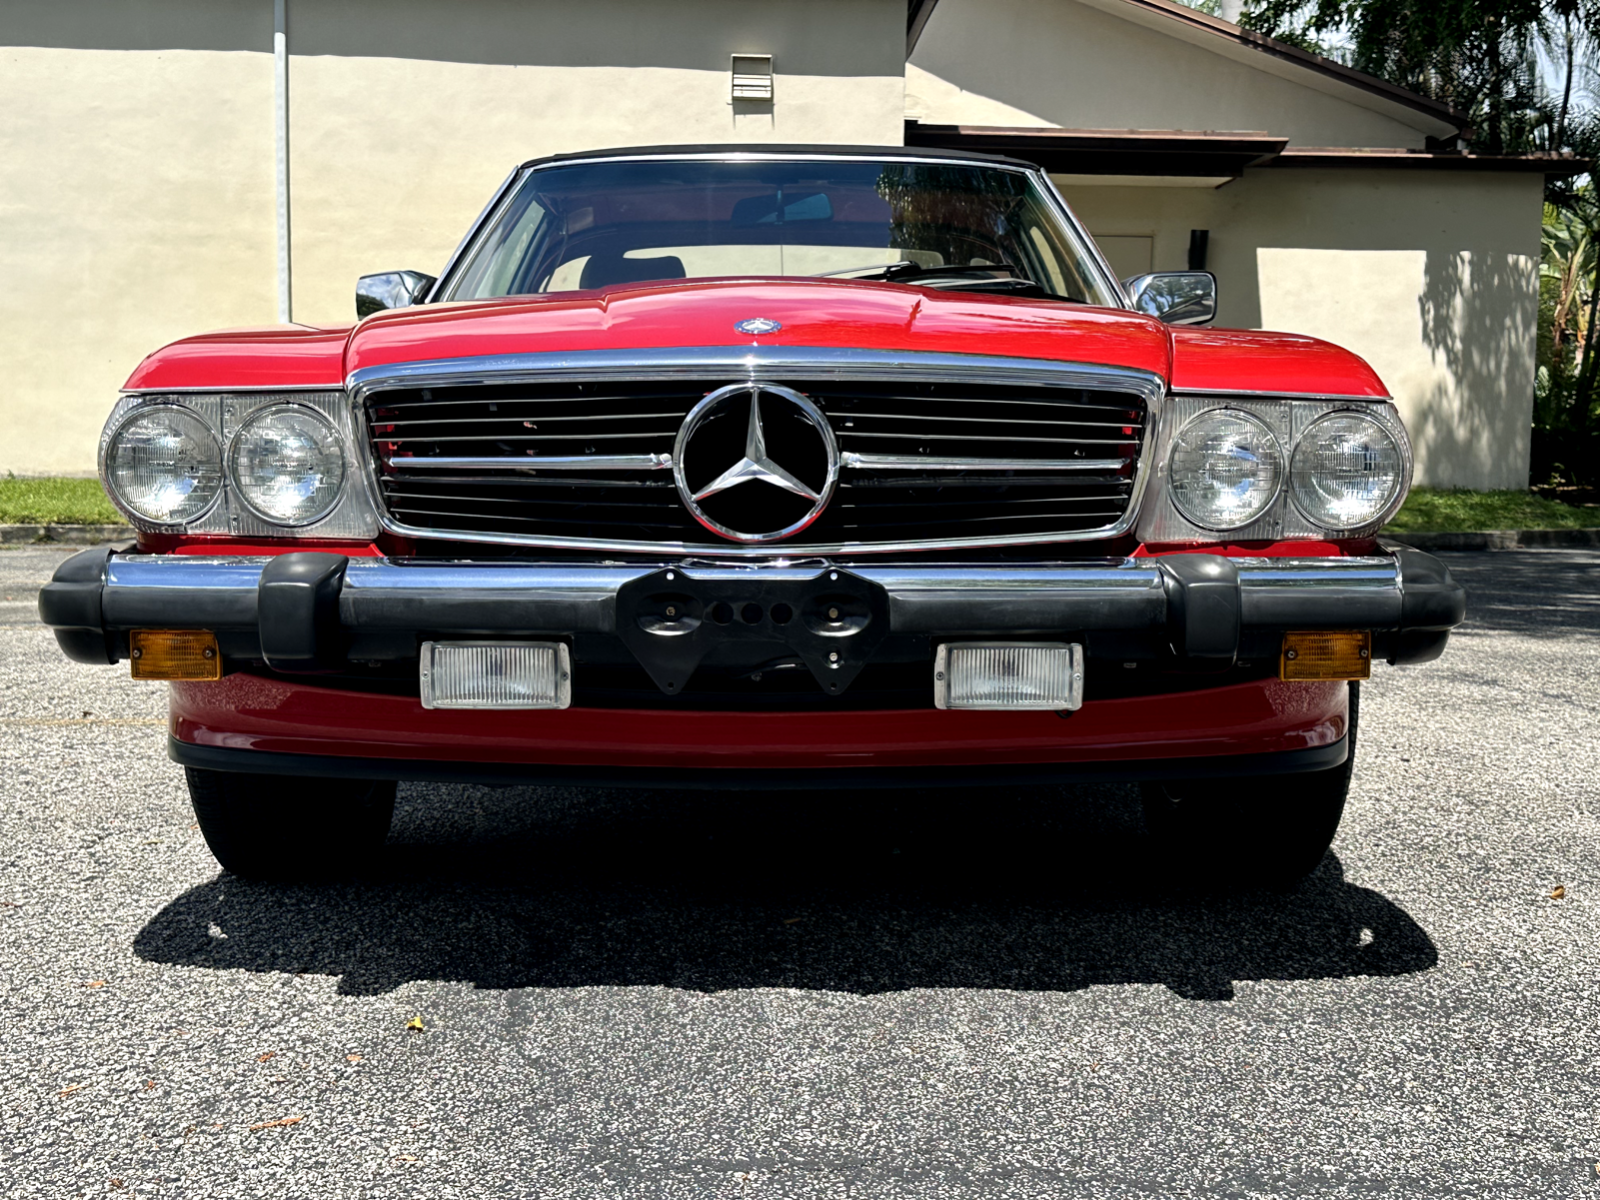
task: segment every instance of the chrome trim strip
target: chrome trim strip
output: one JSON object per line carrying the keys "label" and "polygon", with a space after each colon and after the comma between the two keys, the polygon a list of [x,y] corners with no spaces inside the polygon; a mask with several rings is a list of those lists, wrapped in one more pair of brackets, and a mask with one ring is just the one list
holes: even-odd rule
{"label": "chrome trim strip", "polygon": [[1174,389],[1170,395],[1174,399],[1193,397],[1206,399],[1215,398],[1227,398],[1277,400],[1305,400],[1329,402],[1393,403],[1392,397],[1385,395],[1362,395],[1327,393],[1313,393],[1235,389],[1197,388]]}
{"label": "chrome trim strip", "polygon": [[941,165],[981,166],[1018,173],[1031,173],[1039,169],[1021,161],[996,161],[978,160],[952,155],[941,155],[936,151],[918,149],[914,151],[885,146],[882,153],[870,156],[829,153],[823,150],[786,150],[780,146],[771,151],[762,150],[678,152],[647,154],[620,152],[615,155],[574,157],[518,167],[532,173],[576,164],[587,165],[596,163],[678,161],[726,161],[730,162],[775,161],[813,162],[818,161],[860,163],[878,161],[907,162]]}
{"label": "chrome trim strip", "polygon": [[1370,586],[1397,587],[1399,583],[1399,559],[1385,556],[1352,556],[1335,558],[1234,558],[1242,588],[1291,588],[1301,591],[1329,587]]}
{"label": "chrome trim strip", "polygon": [[1094,238],[1079,220],[1046,171],[1037,168],[1031,172],[1048,198],[1053,201],[1058,210],[1058,215],[1062,216],[1082,245],[1088,248],[1091,262],[1102,276],[1102,282],[1109,290],[1110,295],[1120,301],[1123,308],[1137,312],[1132,300],[1116,275]]}
{"label": "chrome trim strip", "polygon": [[670,470],[674,464],[671,454],[639,454],[635,455],[590,455],[534,457],[484,456],[423,457],[390,459],[390,465],[398,470],[477,470],[502,472],[573,471],[637,471]]}
{"label": "chrome trim strip", "polygon": [[1091,530],[1008,537],[998,536],[793,546],[798,555],[877,554],[922,550],[1053,544],[1107,539],[1127,533],[1138,520],[1143,494],[1155,470],[1151,453],[1158,442],[1166,383],[1157,372],[1093,364],[980,355],[846,348],[741,345],[538,353],[410,362],[363,368],[347,378],[353,423],[362,431],[358,451],[369,497],[384,528],[395,535],[437,541],[727,558],[771,556],[773,547],[468,532],[409,525],[394,519],[384,504],[365,414],[367,397],[382,389],[582,379],[720,380],[726,383],[763,378],[775,382],[786,372],[830,379],[907,380],[1050,385],[1131,392],[1145,401],[1144,437],[1127,506],[1117,522]]}
{"label": "chrome trim strip", "polygon": [[264,556],[216,556],[111,554],[106,569],[106,587],[171,588],[202,588],[220,590],[255,590],[258,584],[261,571],[271,559]]}
{"label": "chrome trim strip", "polygon": [[831,379],[904,379],[910,381],[1029,383],[1116,388],[1159,399],[1166,386],[1159,373],[1130,367],[990,355],[848,348],[735,344],[731,345],[537,353],[414,361],[363,368],[349,375],[344,385],[358,402],[380,387],[422,388],[435,384],[461,386],[482,383],[539,382],[571,378],[715,379],[741,373],[753,378],[758,372],[796,371]]}
{"label": "chrome trim strip", "polygon": [[342,392],[346,389],[343,381],[332,381],[324,384],[258,385],[230,386],[143,388],[122,388],[118,397],[135,397],[155,395],[205,395],[226,396],[233,395],[295,393],[299,392],[316,393]]}
{"label": "chrome trim strip", "polygon": [[1119,469],[1128,464],[1128,459],[995,459],[968,457],[938,457],[863,453],[846,451],[841,455],[842,465],[846,469],[928,471],[951,470],[1028,471],[1045,472]]}
{"label": "chrome trim strip", "polygon": [[[444,596],[502,594],[509,600],[604,601],[625,583],[667,566],[680,566],[703,580],[811,578],[826,564],[826,559],[772,557],[769,550],[764,561],[736,564],[674,559],[635,564],[464,562],[350,558],[344,577],[344,590],[379,594],[438,593]],[[851,567],[854,573],[884,586],[897,610],[942,601],[959,601],[977,605],[1037,592],[1091,592],[1111,600],[1134,601],[1164,595],[1164,574],[1158,557],[1128,557],[1052,563],[886,564]],[[1377,601],[1400,596],[1400,560],[1385,556],[1331,558],[1234,558],[1244,596],[1362,596]],[[106,585],[109,589],[202,589],[253,595],[269,557],[112,554],[107,562]]]}

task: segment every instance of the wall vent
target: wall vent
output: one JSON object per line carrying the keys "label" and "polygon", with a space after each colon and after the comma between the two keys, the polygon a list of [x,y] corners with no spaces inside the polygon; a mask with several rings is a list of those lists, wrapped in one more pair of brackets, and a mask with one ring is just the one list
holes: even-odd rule
{"label": "wall vent", "polygon": [[773,81],[773,60],[771,55],[752,55],[736,54],[731,56],[731,100],[736,101],[772,101],[774,96]]}

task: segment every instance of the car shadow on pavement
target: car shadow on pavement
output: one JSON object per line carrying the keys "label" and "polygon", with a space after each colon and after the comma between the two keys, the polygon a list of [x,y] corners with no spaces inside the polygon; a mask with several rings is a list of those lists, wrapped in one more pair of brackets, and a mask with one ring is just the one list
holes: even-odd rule
{"label": "car shadow on pavement", "polygon": [[169,902],[136,936],[135,952],[148,961],[221,969],[337,975],[346,994],[379,994],[413,980],[461,980],[483,988],[663,986],[704,991],[776,986],[870,993],[916,988],[1079,989],[1095,984],[1155,983],[1194,999],[1229,999],[1236,981],[1397,975],[1428,969],[1438,960],[1433,942],[1406,913],[1379,893],[1347,883],[1335,854],[1290,895],[1248,890],[1248,881],[1215,880],[1215,887],[1174,889],[1153,869],[1135,790],[1123,787],[967,791],[708,794],[552,791],[407,785],[383,858],[349,881],[317,885],[261,885],[223,873]]}

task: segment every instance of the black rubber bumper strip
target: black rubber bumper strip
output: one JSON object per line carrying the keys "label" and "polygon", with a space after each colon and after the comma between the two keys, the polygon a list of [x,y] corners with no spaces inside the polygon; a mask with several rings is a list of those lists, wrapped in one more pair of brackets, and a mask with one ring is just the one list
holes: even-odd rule
{"label": "black rubber bumper strip", "polygon": [[109,637],[102,605],[107,563],[114,553],[126,552],[131,546],[107,546],[80,551],[58,565],[50,582],[38,594],[38,609],[42,622],[53,629],[60,648],[71,661],[100,665],[117,662]]}
{"label": "black rubber bumper strip", "polygon": [[184,766],[211,770],[309,777],[484,784],[500,786],[574,786],[661,790],[783,790],[968,787],[996,785],[1052,785],[1168,779],[1255,777],[1326,770],[1344,764],[1348,752],[1347,739],[1322,747],[1249,755],[1070,763],[953,767],[808,768],[720,769],[581,767],[307,755],[194,745],[168,736],[168,757]]}
{"label": "black rubber bumper strip", "polygon": [[[260,654],[282,672],[315,672],[340,666],[351,638],[364,634],[463,630],[479,635],[615,633],[616,592],[537,588],[350,587],[352,569],[342,556],[297,551],[276,557],[250,587],[107,586],[108,548],[95,548],[64,561],[39,596],[40,613],[68,656],[78,662],[115,663],[117,638],[133,628],[206,628],[258,642],[259,652],[227,651],[235,657]],[[959,587],[933,587],[924,595],[889,584],[891,631],[964,635],[1117,632],[1150,641],[1200,671],[1225,668],[1238,654],[1243,634],[1291,630],[1370,629],[1383,636],[1383,653],[1393,663],[1425,662],[1437,657],[1465,612],[1465,593],[1439,559],[1401,544],[1384,544],[1397,569],[1399,587],[1372,587],[1334,579],[1306,586],[1286,578],[1281,587],[1242,577],[1260,573],[1219,555],[1189,555],[1150,560],[1162,586],[1127,589],[1016,587],[999,599],[976,599]]]}

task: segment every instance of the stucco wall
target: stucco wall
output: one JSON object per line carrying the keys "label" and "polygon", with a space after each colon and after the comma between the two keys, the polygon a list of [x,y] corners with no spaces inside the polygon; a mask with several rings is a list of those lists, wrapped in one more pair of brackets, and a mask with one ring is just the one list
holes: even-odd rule
{"label": "stucco wall", "polygon": [[[288,0],[291,79],[291,157],[295,317],[304,321],[349,320],[357,275],[401,266],[435,272],[500,180],[520,160],[562,150],[657,143],[768,141],[899,143],[903,126],[903,0],[682,0]],[[90,473],[100,428],[118,387],[145,353],[186,334],[277,319],[271,0],[3,0],[0,5],[0,340],[0,471]],[[775,55],[775,103],[729,104],[729,55],[735,51]]]}
{"label": "stucco wall", "polygon": [[1225,43],[1197,44],[1162,31],[1163,21],[1152,28],[1074,0],[940,0],[907,68],[907,114],[927,123],[1113,129],[1266,130],[1300,145],[1422,148],[1426,126],[1365,106],[1367,95],[1350,90],[1346,98],[1271,73],[1275,61],[1251,51],[1240,62],[1219,52]]}
{"label": "stucco wall", "polygon": [[1151,238],[1154,270],[1184,269],[1191,228],[1210,230],[1209,267],[1218,275],[1220,295],[1219,326],[1280,329],[1323,337],[1361,354],[1379,372],[1399,404],[1418,454],[1418,482],[1482,488],[1526,486],[1535,352],[1542,178],[1536,175],[1379,170],[1313,171],[1271,169],[1252,172],[1221,189],[1063,186],[1063,193],[1095,235]]}
{"label": "stucco wall", "polygon": [[211,50],[121,51],[0,46],[0,394],[0,473],[91,472],[101,425],[123,380],[145,354],[176,337],[206,329],[272,321],[275,311],[272,156],[272,79],[270,54]]}
{"label": "stucco wall", "polygon": [[[436,274],[468,224],[512,165],[529,158],[563,151],[612,146],[740,141],[899,144],[903,134],[904,4],[899,0],[707,0],[665,5],[652,0],[533,0],[290,0],[296,320],[348,320],[358,274],[405,267]],[[775,102],[729,104],[729,56],[737,51],[773,54]]]}

